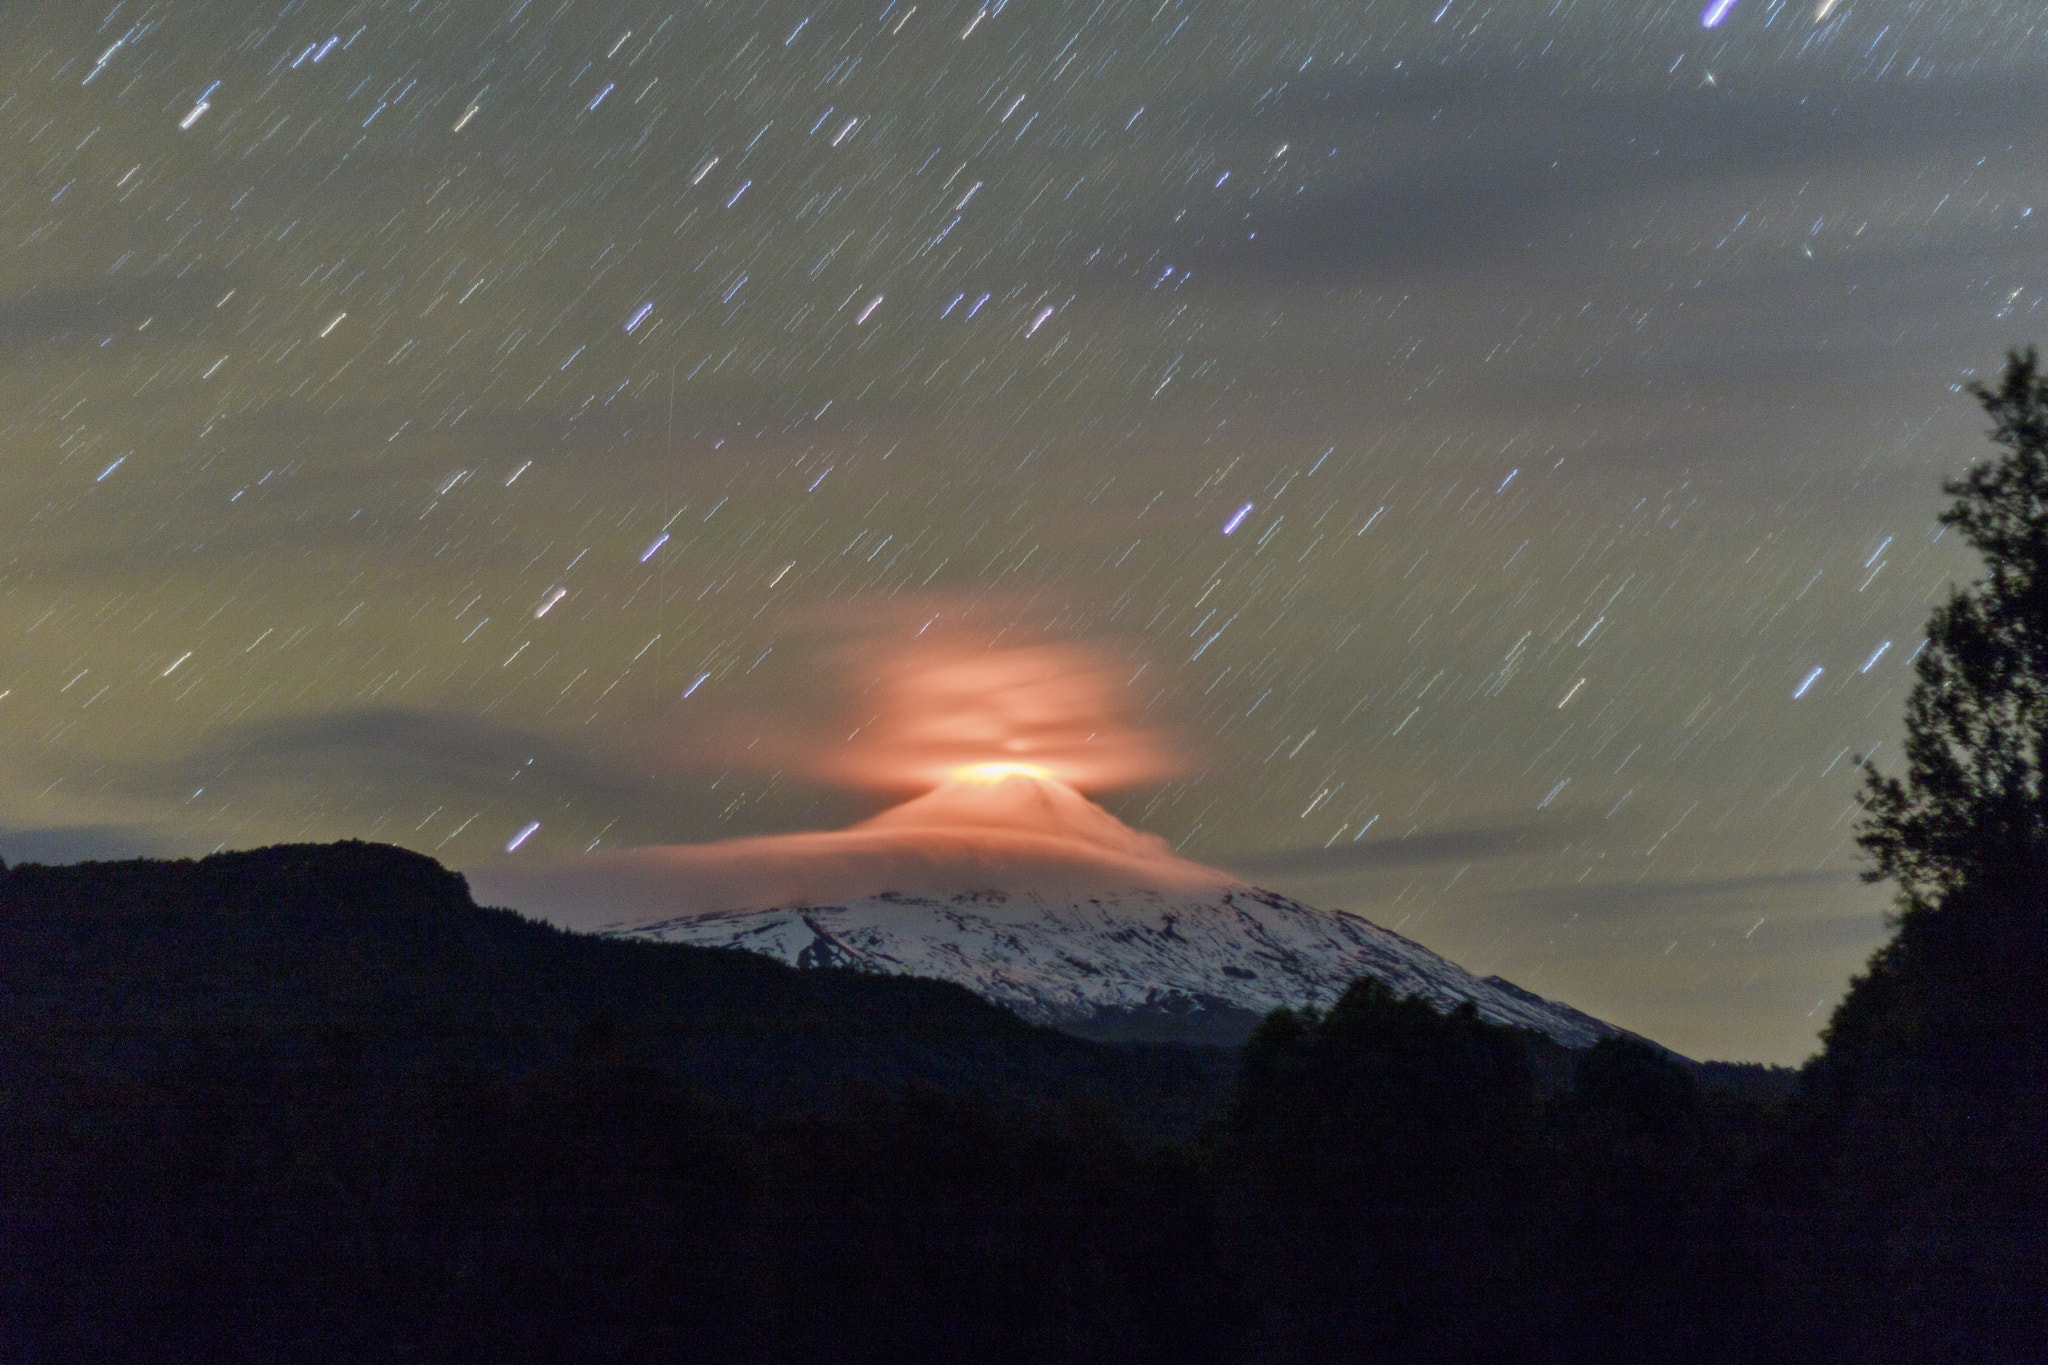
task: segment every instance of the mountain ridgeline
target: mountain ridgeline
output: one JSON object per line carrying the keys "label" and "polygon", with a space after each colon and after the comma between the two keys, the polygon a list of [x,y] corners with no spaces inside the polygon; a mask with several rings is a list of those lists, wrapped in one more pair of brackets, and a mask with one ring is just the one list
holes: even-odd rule
{"label": "mountain ridgeline", "polygon": [[1360,979],[1327,1007],[1270,1012],[1242,1049],[1095,1043],[1026,1023],[956,985],[867,972],[795,969],[752,953],[567,934],[472,902],[461,877],[404,850],[356,844],[283,847],[189,861],[14,867],[0,879],[0,1357],[219,1360],[759,1360],[1315,1362],[1340,1360],[2021,1358],[2042,1324],[2039,1192],[1953,1178],[1949,1203],[1904,1205],[1845,1158],[1844,1075],[1795,1091],[1783,1072],[1692,1066],[1641,1040],[1611,1035],[1582,1050]]}
{"label": "mountain ridgeline", "polygon": [[648,1068],[739,1108],[831,1109],[857,1091],[916,1083],[1030,1105],[1112,1101],[1172,1130],[1189,1131],[1228,1086],[1227,1065],[1214,1053],[1099,1047],[1024,1022],[959,987],[937,981],[795,971],[749,953],[615,941],[563,932],[510,912],[475,906],[463,878],[421,855],[390,846],[353,843],[275,847],[198,859],[16,867],[0,875],[0,959],[16,1075],[90,1074],[134,1081],[225,1066],[243,1074],[285,1077],[342,1064],[368,1075],[393,1077],[451,1071],[520,1079],[593,1052]]}
{"label": "mountain ridgeline", "polygon": [[1333,1004],[1352,980],[1370,978],[1447,1010],[1468,1002],[1491,1023],[1529,1031],[1573,1050],[1625,1031],[1496,977],[1480,978],[1421,945],[1357,915],[1318,909],[1270,891],[1241,886],[1178,892],[1102,889],[1091,895],[978,890],[941,897],[888,893],[844,902],[795,908],[701,914],[613,931],[618,937],[748,949],[794,965],[822,965],[954,981],[1030,1020],[1086,1037],[1240,1044],[1273,1008]]}
{"label": "mountain ridgeline", "polygon": [[[1537,1033],[1566,1048],[1583,1048],[1624,1031],[1495,977],[1483,978],[1361,915],[1318,909],[1179,857],[1157,836],[1137,831],[1070,785],[1047,774],[1004,771],[951,779],[846,831],[805,837],[838,850],[828,896],[789,879],[726,892],[770,896],[707,905],[690,877],[656,864],[635,895],[614,902],[640,914],[604,931],[621,937],[749,949],[793,965],[826,965],[955,982],[1029,1020],[1083,1036],[1241,1044],[1260,1019],[1277,1007],[1330,1006],[1353,980],[1367,976],[1447,1010],[1469,1001],[1487,1021]],[[502,878],[502,889],[524,908],[544,907],[561,895],[547,881],[575,883],[604,863],[631,869],[631,854],[558,865],[553,878]],[[919,860],[902,857],[905,839],[923,851]],[[1011,856],[976,844],[994,837]],[[886,863],[874,856],[877,847],[898,852]]]}

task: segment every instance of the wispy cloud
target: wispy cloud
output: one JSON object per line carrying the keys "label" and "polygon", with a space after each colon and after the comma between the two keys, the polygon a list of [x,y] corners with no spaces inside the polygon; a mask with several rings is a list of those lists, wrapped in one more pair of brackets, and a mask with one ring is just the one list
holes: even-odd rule
{"label": "wispy cloud", "polygon": [[1112,889],[1180,890],[1234,885],[1232,876],[1176,857],[1164,840],[1129,828],[1064,784],[1015,776],[999,783],[955,782],[846,829],[734,839],[705,844],[649,847],[583,857],[544,859],[499,858],[467,870],[479,897],[567,927],[585,929],[719,910],[824,904],[890,892],[938,896],[990,889],[1052,895],[1082,895]]}

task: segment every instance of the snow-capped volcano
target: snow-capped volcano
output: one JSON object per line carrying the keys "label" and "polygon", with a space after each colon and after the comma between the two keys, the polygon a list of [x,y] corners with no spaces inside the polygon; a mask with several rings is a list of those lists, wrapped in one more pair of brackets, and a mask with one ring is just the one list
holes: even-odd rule
{"label": "snow-capped volcano", "polygon": [[[1469,1000],[1489,1021],[1535,1029],[1569,1046],[1586,1046],[1621,1030],[1496,978],[1480,978],[1416,943],[1354,914],[1319,910],[1178,857],[1161,838],[1136,831],[1065,783],[1007,766],[968,775],[840,832],[743,840],[654,854],[626,899],[643,918],[604,931],[617,936],[754,950],[798,966],[838,966],[951,980],[1038,1022],[1085,1033],[1236,1039],[1276,1007],[1326,1006],[1362,974],[1447,1008]],[[689,881],[693,870],[717,876],[737,857],[778,863],[767,884],[804,888],[774,908],[703,908]],[[643,916],[662,897],[650,878],[664,873],[680,915]],[[815,894],[828,881],[843,888],[838,896]]]}
{"label": "snow-capped volcano", "polygon": [[1537,1030],[1568,1046],[1586,1047],[1621,1030],[1496,978],[1479,978],[1446,959],[1357,915],[1322,911],[1268,891],[1242,887],[1205,896],[1145,890],[1105,891],[1084,898],[990,891],[924,896],[888,893],[823,906],[705,913],[610,932],[619,936],[754,950],[801,967],[839,966],[952,980],[1034,1021],[1087,1034],[1174,1036],[1220,1041],[1240,1038],[1256,1018],[1278,1007],[1327,1006],[1358,976],[1373,976],[1403,994],[1419,994],[1446,1010],[1470,999],[1488,1021]]}

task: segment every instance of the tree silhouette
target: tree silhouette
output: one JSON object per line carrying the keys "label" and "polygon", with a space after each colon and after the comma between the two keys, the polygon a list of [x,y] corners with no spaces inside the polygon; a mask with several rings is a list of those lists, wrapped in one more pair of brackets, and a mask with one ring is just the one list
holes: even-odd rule
{"label": "tree silhouette", "polygon": [[1934,610],[1906,707],[1904,776],[1887,776],[1865,760],[1858,841],[1870,858],[1866,881],[1892,880],[1899,886],[1897,929],[1835,1012],[1811,1078],[1815,1095],[1836,1125],[1834,1166],[1854,1198],[1944,1211],[1968,1204],[2039,1204],[2047,1193],[2039,1167],[2048,1066],[2039,1023],[2040,1002],[2048,988],[2048,382],[2032,348],[2009,353],[2000,384],[1971,388],[1992,421],[1989,437],[2001,453],[1942,486],[1955,500],[1939,517],[1982,554],[1986,571]]}
{"label": "tree silhouette", "polygon": [[1972,899],[2040,885],[2048,857],[2048,586],[2048,383],[2039,374],[2036,352],[2011,352],[1999,387],[1972,386],[1972,392],[1992,419],[1991,441],[2005,452],[1942,486],[1956,501],[1939,516],[1984,557],[1987,573],[1934,611],[1916,666],[1917,681],[1907,702],[1904,781],[1865,764],[1864,813],[1857,838],[1874,863],[1865,880],[1896,880],[1905,916],[1943,912],[1961,893]]}
{"label": "tree silhouette", "polygon": [[1931,616],[1905,714],[1905,775],[1888,777],[1864,762],[1863,816],[1856,837],[1872,861],[1865,880],[1894,880],[1900,888],[1899,934],[1873,960],[1866,1000],[1849,999],[1829,1030],[1831,1038],[1898,1011],[1878,1001],[1935,992],[1941,1019],[1924,1021],[1938,1033],[1977,1035],[1979,1043],[2028,1031],[2032,995],[2048,965],[2048,389],[2033,349],[2010,352],[2000,385],[1971,388],[1993,422],[1989,437],[2002,453],[1942,486],[1955,500],[1939,517],[1981,553],[1987,571],[1967,587],[1955,588]]}

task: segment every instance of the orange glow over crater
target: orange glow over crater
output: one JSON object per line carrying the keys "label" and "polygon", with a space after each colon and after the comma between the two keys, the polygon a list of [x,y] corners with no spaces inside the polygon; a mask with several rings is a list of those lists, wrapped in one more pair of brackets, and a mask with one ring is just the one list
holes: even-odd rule
{"label": "orange glow over crater", "polygon": [[1171,776],[1183,766],[1162,733],[1131,724],[1130,716],[1144,705],[1130,690],[1131,666],[1085,644],[1055,644],[979,650],[954,643],[929,643],[904,651],[872,650],[866,661],[880,676],[858,705],[869,713],[845,740],[820,754],[820,775],[856,786],[905,791],[957,783],[993,785],[1015,775],[1054,781],[1085,791],[1118,788]]}
{"label": "orange glow over crater", "polygon": [[998,784],[1007,779],[1020,776],[1043,781],[1058,781],[1057,777],[1050,769],[1034,764],[1010,762],[983,762],[957,766],[947,773],[947,781],[987,785]]}

